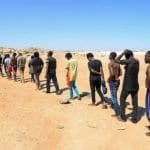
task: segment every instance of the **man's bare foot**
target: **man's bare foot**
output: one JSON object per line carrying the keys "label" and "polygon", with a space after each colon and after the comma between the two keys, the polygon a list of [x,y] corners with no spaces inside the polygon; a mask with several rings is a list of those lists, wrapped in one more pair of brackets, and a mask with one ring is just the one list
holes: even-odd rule
{"label": "man's bare foot", "polygon": [[102,109],[107,109],[107,104],[102,104]]}

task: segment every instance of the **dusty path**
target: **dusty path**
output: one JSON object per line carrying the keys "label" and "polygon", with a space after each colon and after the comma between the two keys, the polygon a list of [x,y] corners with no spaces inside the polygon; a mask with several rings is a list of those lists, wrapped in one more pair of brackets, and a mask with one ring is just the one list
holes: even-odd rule
{"label": "dusty path", "polygon": [[[52,150],[56,149],[60,150],[78,150],[87,149],[91,150],[104,149],[123,149],[141,149],[148,150],[149,148],[150,137],[148,137],[144,134],[148,131],[144,127],[142,121],[146,122],[144,117],[141,122],[136,125],[132,124],[129,120],[127,123],[121,123],[114,119],[110,117],[112,110],[110,109],[106,110],[102,110],[100,106],[96,107],[88,107],[87,105],[89,102],[89,98],[85,97],[82,102],[75,100],[69,105],[59,105],[56,99],[55,94],[47,95],[41,91],[35,91],[31,83],[27,83],[23,85],[20,83],[15,83],[6,79],[2,79],[4,80],[0,80],[0,84],[2,88],[0,90],[0,110],[1,112],[0,117],[1,121],[0,126],[0,145],[1,149],[6,150]],[[116,130],[121,127],[125,127],[127,130]],[[64,128],[59,130],[59,126]],[[8,93],[9,90],[12,93]],[[123,147],[123,145],[126,141],[126,143]]]}

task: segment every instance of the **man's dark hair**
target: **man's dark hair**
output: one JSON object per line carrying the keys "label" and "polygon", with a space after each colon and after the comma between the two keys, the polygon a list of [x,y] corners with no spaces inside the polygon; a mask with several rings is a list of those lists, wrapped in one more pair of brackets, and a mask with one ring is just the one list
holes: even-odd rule
{"label": "man's dark hair", "polygon": [[133,52],[130,50],[126,50],[125,54],[125,58],[128,59],[133,56]]}
{"label": "man's dark hair", "polygon": [[48,56],[52,56],[53,55],[53,51],[49,51],[48,54]]}
{"label": "man's dark hair", "polygon": [[150,51],[147,51],[146,54],[149,55],[150,55]]}
{"label": "man's dark hair", "polygon": [[87,53],[86,57],[87,55],[87,58],[91,58],[94,57],[93,53]]}
{"label": "man's dark hair", "polygon": [[65,56],[65,58],[70,59],[72,58],[72,54],[70,53],[66,53]]}
{"label": "man's dark hair", "polygon": [[117,53],[115,52],[111,52],[110,55],[111,59],[115,59],[117,55]]}
{"label": "man's dark hair", "polygon": [[15,53],[13,53],[14,58],[17,54]]}
{"label": "man's dark hair", "polygon": [[34,57],[39,57],[39,52],[34,52]]}
{"label": "man's dark hair", "polygon": [[32,59],[35,57],[32,55],[31,58]]}

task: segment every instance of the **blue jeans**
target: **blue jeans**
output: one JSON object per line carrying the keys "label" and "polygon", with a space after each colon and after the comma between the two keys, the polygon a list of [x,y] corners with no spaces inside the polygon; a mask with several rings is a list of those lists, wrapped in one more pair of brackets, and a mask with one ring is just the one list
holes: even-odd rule
{"label": "blue jeans", "polygon": [[74,98],[73,97],[73,90],[75,92],[76,96],[79,96],[79,92],[77,87],[75,83],[75,81],[70,81],[70,87],[69,91],[70,95],[70,99]]}
{"label": "blue jeans", "polygon": [[109,86],[110,86],[111,98],[112,103],[114,108],[114,110],[116,114],[116,115],[120,115],[120,109],[117,98],[117,92],[120,84],[120,80],[116,80],[114,81],[110,81]]}

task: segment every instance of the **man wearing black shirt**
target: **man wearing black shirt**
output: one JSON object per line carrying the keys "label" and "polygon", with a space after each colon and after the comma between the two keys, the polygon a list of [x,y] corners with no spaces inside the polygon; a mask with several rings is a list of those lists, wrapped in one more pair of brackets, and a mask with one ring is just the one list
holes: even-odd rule
{"label": "man wearing black shirt", "polygon": [[46,67],[46,75],[45,76],[47,80],[47,89],[46,93],[50,93],[50,81],[52,80],[56,89],[56,94],[61,94],[61,92],[59,88],[59,86],[57,80],[56,72],[57,62],[55,58],[53,56],[52,58],[53,52],[51,51],[48,52],[48,57],[46,63],[47,64]]}
{"label": "man wearing black shirt", "polygon": [[[130,50],[126,50],[121,54],[119,55],[116,61],[118,63],[122,65],[125,65],[125,72],[124,77],[123,86],[120,98],[120,102],[121,114],[120,118],[122,121],[126,121],[125,110],[125,103],[128,96],[129,95],[131,95],[132,99],[133,111],[133,115],[131,120],[134,124],[135,123],[139,120],[137,119],[138,111],[138,95],[139,85],[138,80],[139,66],[139,62],[138,60],[134,58],[133,52]],[[121,60],[121,59],[125,54],[125,60]]]}
{"label": "man wearing black shirt", "polygon": [[96,88],[97,92],[99,95],[101,99],[101,101],[103,105],[102,109],[103,108],[107,108],[107,105],[105,103],[105,99],[101,91],[101,79],[102,77],[102,82],[105,83],[103,70],[101,61],[99,60],[94,59],[94,55],[92,53],[88,53],[87,56],[88,61],[89,59],[88,66],[90,73],[90,84],[91,92],[92,100],[92,104],[90,104],[94,106],[96,101],[95,98],[95,90]]}
{"label": "man wearing black shirt", "polygon": [[40,88],[40,75],[42,71],[44,65],[43,61],[39,56],[39,52],[35,52],[34,54],[34,58],[31,60],[30,64],[33,68],[33,72],[36,85],[38,90],[40,90],[41,86]]}

